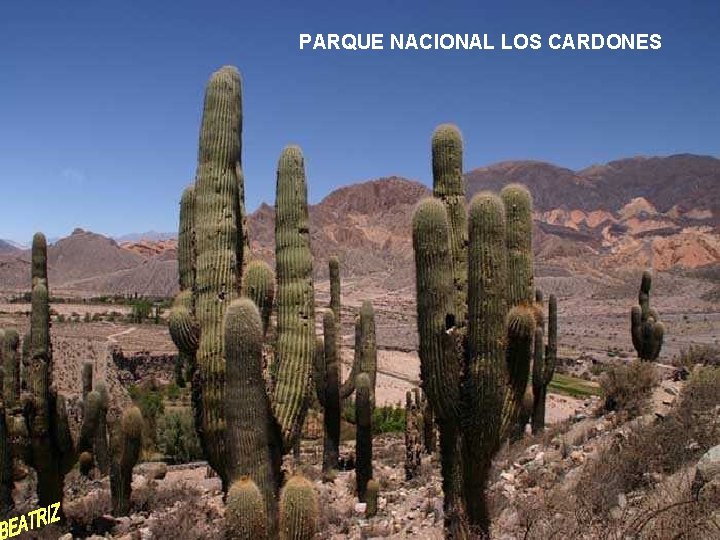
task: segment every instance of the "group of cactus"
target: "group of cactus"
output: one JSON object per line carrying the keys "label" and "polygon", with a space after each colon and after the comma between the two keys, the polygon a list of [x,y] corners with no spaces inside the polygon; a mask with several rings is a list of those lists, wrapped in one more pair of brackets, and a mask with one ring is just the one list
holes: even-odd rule
{"label": "group of cactus", "polygon": [[[241,163],[242,95],[240,74],[234,67],[223,67],[212,75],[206,89],[199,144],[198,163],[194,184],[185,190],[181,199],[178,252],[180,290],[169,316],[170,334],[184,359],[187,377],[190,382],[196,429],[209,464],[219,474],[227,499],[228,538],[311,538],[316,528],[318,505],[312,483],[296,475],[286,481],[281,460],[298,442],[310,400],[311,378],[318,349],[315,332],[315,308],[304,157],[298,146],[289,146],[282,150],[277,169],[275,236],[275,274],[265,262],[251,259],[245,210],[243,173]],[[337,357],[333,339],[327,340],[328,355]],[[270,329],[274,305],[277,325]]]}
{"label": "group of cactus", "polygon": [[463,143],[459,130],[453,125],[442,125],[434,132],[432,142],[433,197],[421,201],[413,216],[412,232],[416,272],[417,325],[419,334],[422,388],[432,407],[439,431],[446,531],[451,538],[478,538],[487,535],[490,525],[485,490],[492,460],[504,440],[515,426],[529,379],[537,327],[532,250],[532,201],[527,189],[519,185],[508,185],[498,195],[486,192],[475,195],[466,210],[462,170]]}
{"label": "group of cactus", "polygon": [[652,278],[649,272],[645,271],[642,276],[638,300],[639,305],[631,308],[631,332],[632,342],[639,359],[643,361],[654,361],[658,358],[663,343],[664,327],[656,310],[650,307],[650,291],[652,283]]}
{"label": "group of cactus", "polygon": [[[31,254],[31,307],[30,330],[23,340],[21,363],[19,333],[13,329],[0,330],[0,359],[2,370],[2,397],[0,405],[0,506],[5,514],[13,505],[13,460],[18,459],[36,470],[38,505],[46,506],[63,500],[64,477],[78,461],[81,472],[87,473],[95,463],[104,473],[112,464],[100,434],[105,430],[108,399],[104,386],[98,385],[97,391],[92,391],[92,365],[87,363],[83,368],[81,379],[83,387],[83,417],[77,442],[72,439],[64,397],[55,390],[52,383],[53,363],[47,267],[47,243],[44,235],[38,232],[33,238]],[[126,496],[114,496],[118,482],[111,482],[113,489],[113,510],[117,513],[127,513],[129,506],[129,490],[132,468],[139,454],[142,418],[135,407],[125,412],[120,438],[125,442],[127,429],[135,427],[137,451],[133,460],[125,459],[122,477],[127,486]],[[118,443],[117,448],[125,448]]]}

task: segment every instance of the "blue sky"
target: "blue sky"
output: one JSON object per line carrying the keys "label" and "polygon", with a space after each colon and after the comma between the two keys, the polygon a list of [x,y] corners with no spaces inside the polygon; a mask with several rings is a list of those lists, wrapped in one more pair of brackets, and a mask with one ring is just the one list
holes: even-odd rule
{"label": "blue sky", "polygon": [[[244,78],[244,119],[243,156],[248,208],[253,209],[262,201],[273,204],[276,160],[284,144],[296,143],[304,147],[312,203],[340,185],[394,174],[430,182],[429,141],[434,126],[445,121],[457,122],[464,134],[466,170],[505,159],[539,159],[574,168],[637,154],[660,155],[684,152],[717,155],[720,123],[720,1],[711,0],[688,3],[664,0],[459,1],[267,2],[159,0],[40,0],[21,2],[0,2],[0,180],[5,198],[0,215],[0,237],[27,243],[34,231],[43,230],[50,237],[68,234],[76,226],[111,235],[148,230],[175,231],[180,191],[194,176],[204,83],[212,71],[225,64],[238,65]],[[661,33],[663,47],[658,51],[467,51],[299,51],[298,33],[487,32],[497,47],[501,33]]]}

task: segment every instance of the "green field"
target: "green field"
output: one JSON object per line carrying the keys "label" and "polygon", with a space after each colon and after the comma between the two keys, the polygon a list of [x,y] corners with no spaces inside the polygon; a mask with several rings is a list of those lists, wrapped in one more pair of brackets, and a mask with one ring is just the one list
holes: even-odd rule
{"label": "green field", "polygon": [[566,375],[556,373],[549,385],[548,391],[551,393],[566,395],[579,398],[595,395],[601,395],[601,389],[596,383]]}

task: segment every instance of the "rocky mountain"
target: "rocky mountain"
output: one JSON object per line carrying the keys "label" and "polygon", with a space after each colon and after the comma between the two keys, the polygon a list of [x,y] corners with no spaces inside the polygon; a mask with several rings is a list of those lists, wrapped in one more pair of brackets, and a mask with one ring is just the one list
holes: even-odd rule
{"label": "rocky mountain", "polygon": [[0,239],[0,254],[7,253],[12,253],[20,251],[20,248],[12,242],[5,240]]}
{"label": "rocky mountain", "polygon": [[[511,181],[523,183],[532,191],[535,202],[534,242],[539,275],[555,275],[559,272],[579,274],[617,271],[630,268],[652,267],[656,269],[691,268],[720,263],[720,160],[703,156],[680,155],[661,158],[635,158],[620,160],[575,172],[546,163],[526,161],[503,162],[466,173],[468,195],[487,189],[498,190]],[[318,278],[326,276],[326,261],[331,254],[340,255],[346,276],[368,276],[372,283],[389,291],[412,287],[414,276],[410,226],[414,206],[431,191],[423,184],[396,176],[338,188],[310,209],[311,234]],[[55,288],[77,292],[164,295],[172,295],[176,287],[176,239],[161,235],[155,239],[135,236],[121,242],[78,229],[49,248],[49,273]],[[274,248],[274,208],[264,203],[248,217],[253,254],[272,263]],[[29,259],[27,251],[0,252],[0,290],[27,288]]]}

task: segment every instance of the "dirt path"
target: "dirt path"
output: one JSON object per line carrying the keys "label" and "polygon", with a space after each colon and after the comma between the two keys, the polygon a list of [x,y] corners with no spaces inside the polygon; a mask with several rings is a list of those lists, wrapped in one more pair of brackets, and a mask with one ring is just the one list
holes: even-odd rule
{"label": "dirt path", "polygon": [[107,341],[114,344],[117,343],[117,337],[131,333],[137,329],[136,327],[132,327],[123,331],[110,335],[107,337]]}

